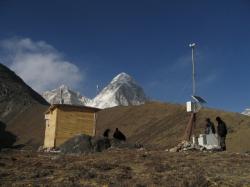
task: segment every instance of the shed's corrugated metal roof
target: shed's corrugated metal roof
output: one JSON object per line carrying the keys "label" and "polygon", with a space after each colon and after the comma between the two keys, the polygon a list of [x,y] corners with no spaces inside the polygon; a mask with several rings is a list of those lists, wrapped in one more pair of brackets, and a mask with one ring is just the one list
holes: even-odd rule
{"label": "shed's corrugated metal roof", "polygon": [[59,108],[63,110],[64,109],[71,109],[72,111],[75,110],[88,110],[92,112],[97,112],[101,110],[102,109],[92,107],[84,106],[75,105],[63,104],[54,104],[52,105],[51,105],[45,113],[45,114],[50,112],[57,108]]}

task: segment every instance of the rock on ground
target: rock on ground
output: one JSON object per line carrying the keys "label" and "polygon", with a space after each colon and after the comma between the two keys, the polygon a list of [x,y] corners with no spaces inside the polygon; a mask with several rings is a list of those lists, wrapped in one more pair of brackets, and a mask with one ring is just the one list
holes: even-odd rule
{"label": "rock on ground", "polygon": [[80,134],[68,140],[60,146],[59,147],[60,151],[63,153],[87,153],[92,152],[92,147],[91,138],[93,137],[86,135]]}
{"label": "rock on ground", "polygon": [[131,149],[140,148],[144,147],[140,144],[135,144],[129,143],[115,139],[109,139],[105,137],[93,137],[86,135],[80,134],[76,136],[71,138],[64,143],[60,146],[59,147],[60,152],[65,153],[78,153],[78,154],[82,153],[101,152],[110,148],[126,148]]}

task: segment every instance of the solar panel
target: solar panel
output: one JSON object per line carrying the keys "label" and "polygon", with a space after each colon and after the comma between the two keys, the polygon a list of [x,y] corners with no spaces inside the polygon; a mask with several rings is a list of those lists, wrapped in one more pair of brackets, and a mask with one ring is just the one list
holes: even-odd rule
{"label": "solar panel", "polygon": [[191,96],[194,100],[202,104],[208,103],[202,98],[203,97],[198,96]]}

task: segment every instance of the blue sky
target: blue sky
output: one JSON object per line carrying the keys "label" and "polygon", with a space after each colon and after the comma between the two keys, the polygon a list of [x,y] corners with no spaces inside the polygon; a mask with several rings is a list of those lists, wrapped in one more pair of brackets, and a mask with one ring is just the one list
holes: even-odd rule
{"label": "blue sky", "polygon": [[144,89],[147,95],[156,100],[167,102],[183,103],[189,100],[192,91],[191,82],[191,51],[187,44],[194,41],[197,45],[196,51],[197,75],[197,95],[203,96],[208,102],[208,106],[226,110],[240,112],[250,106],[250,88],[249,84],[250,62],[250,2],[246,0],[219,1],[211,0],[202,1],[196,0],[173,0],[169,1],[151,0],[113,0],[97,1],[93,0],[73,1],[55,0],[51,1],[47,0],[34,1],[2,0],[0,4],[0,61],[14,70],[33,87],[40,92],[45,89],[51,89],[64,82],[88,97],[94,97],[97,83],[102,88],[118,73],[125,72],[133,76]]}

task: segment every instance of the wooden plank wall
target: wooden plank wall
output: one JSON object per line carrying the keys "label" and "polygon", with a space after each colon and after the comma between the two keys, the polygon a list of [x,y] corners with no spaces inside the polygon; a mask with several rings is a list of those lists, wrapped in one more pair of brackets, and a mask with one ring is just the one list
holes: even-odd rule
{"label": "wooden plank wall", "polygon": [[46,117],[50,119],[46,120],[45,136],[44,143],[44,148],[50,148],[55,146],[55,138],[56,124],[57,114],[57,110],[52,111],[49,115],[48,113]]}
{"label": "wooden plank wall", "polygon": [[86,112],[78,111],[66,111],[59,109],[58,110],[58,115],[56,133],[56,146],[60,145],[70,138],[78,134],[84,134],[92,136],[94,135],[94,124],[95,126],[94,114],[93,112],[85,111]]}

